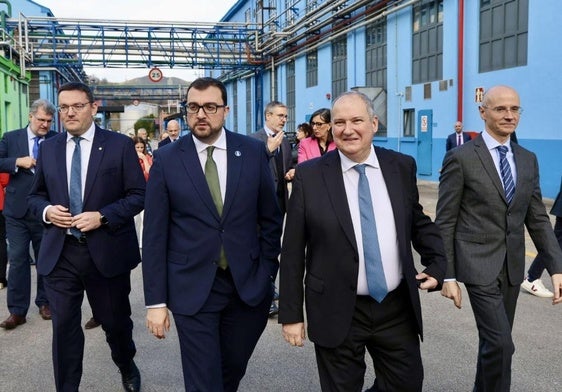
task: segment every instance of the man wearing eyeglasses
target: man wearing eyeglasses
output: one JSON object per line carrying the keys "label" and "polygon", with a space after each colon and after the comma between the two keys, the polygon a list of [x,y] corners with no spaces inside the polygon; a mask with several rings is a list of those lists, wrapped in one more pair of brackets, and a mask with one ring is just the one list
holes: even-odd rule
{"label": "man wearing eyeglasses", "polygon": [[[28,127],[5,133],[0,143],[0,172],[9,173],[10,177],[6,190],[5,203],[3,213],[6,219],[6,236],[10,246],[9,254],[10,262],[7,299],[9,317],[1,323],[0,327],[7,329],[13,329],[25,323],[31,300],[30,242],[33,248],[35,258],[37,262],[43,229],[42,224],[31,214],[26,201],[26,197],[31,187],[35,174],[35,167],[40,145],[46,139],[57,134],[50,129],[56,110],[55,106],[47,100],[39,99],[32,103],[30,110]],[[45,320],[51,320],[51,311],[44,287],[42,276],[38,275],[35,303],[39,308],[39,314]]]}
{"label": "man wearing eyeglasses", "polygon": [[288,113],[286,105],[278,101],[272,101],[266,105],[264,112],[265,120],[264,128],[250,135],[253,137],[263,141],[266,145],[269,153],[269,163],[271,172],[275,183],[278,201],[282,212],[285,214],[288,197],[287,181],[291,181],[294,175],[291,146],[289,140],[285,138],[283,130],[288,119]]}
{"label": "man wearing eyeglasses", "polygon": [[522,112],[519,95],[513,88],[506,86],[494,86],[485,93],[479,111],[486,129],[473,140],[448,152],[445,156],[441,173],[436,214],[436,221],[442,234],[448,261],[446,280],[443,286],[442,295],[453,300],[456,307],[463,305],[458,281],[465,284],[479,333],[479,346],[474,391],[506,392],[510,390],[512,356],[515,349],[511,333],[515,314],[516,303],[525,271],[525,226],[551,275],[554,291],[553,305],[562,302],[562,254],[543,203],[540,189],[538,163],[535,155],[512,141],[511,136],[516,130]]}
{"label": "man wearing eyeglasses", "polygon": [[148,331],[159,339],[164,338],[170,327],[171,320],[168,309],[172,312],[179,338],[185,391],[236,391],[255,346],[267,323],[269,309],[273,296],[272,283],[277,275],[282,221],[268,164],[268,152],[260,141],[226,130],[224,124],[229,111],[226,88],[221,81],[205,77],[192,81],[187,92],[187,120],[191,133],[161,149],[156,150],[146,193],[143,241],[143,275]]}
{"label": "man wearing eyeglasses", "polygon": [[133,219],[143,208],[146,184],[132,139],[124,135],[99,128],[93,120],[98,108],[91,89],[83,83],[71,82],[60,86],[58,96],[60,117],[66,131],[44,142],[37,163],[37,173],[28,197],[30,209],[36,218],[43,222],[44,232],[37,266],[38,272],[44,276],[45,288],[52,305],[54,378],[57,391],[78,391],[80,387],[84,347],[84,335],[81,325],[81,306],[86,292],[95,320],[101,324],[111,351],[111,357],[119,370],[124,391],[140,391],[141,375],[133,359],[137,351],[132,337],[133,325],[129,300],[131,271],[140,261],[140,252]]}

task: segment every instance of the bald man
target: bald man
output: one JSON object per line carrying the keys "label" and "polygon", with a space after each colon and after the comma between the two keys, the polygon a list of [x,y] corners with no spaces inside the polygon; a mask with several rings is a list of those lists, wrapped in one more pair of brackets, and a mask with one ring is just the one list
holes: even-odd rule
{"label": "bald man", "polygon": [[170,120],[167,124],[166,133],[168,133],[168,137],[162,140],[157,144],[159,148],[167,144],[174,142],[179,139],[180,126],[179,122],[176,120]]}

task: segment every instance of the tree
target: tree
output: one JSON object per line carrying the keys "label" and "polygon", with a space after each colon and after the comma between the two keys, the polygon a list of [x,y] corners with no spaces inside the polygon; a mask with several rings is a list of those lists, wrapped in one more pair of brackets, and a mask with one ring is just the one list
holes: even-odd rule
{"label": "tree", "polygon": [[135,133],[136,135],[137,130],[141,128],[145,128],[147,131],[148,135],[150,138],[154,137],[156,126],[155,119],[157,118],[152,114],[149,115],[141,118],[136,121],[134,125]]}

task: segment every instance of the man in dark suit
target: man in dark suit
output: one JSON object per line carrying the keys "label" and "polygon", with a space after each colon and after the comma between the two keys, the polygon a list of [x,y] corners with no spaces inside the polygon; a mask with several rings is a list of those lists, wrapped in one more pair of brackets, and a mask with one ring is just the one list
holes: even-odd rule
{"label": "man in dark suit", "polygon": [[282,225],[282,216],[277,203],[266,150],[262,143],[251,138],[224,130],[224,123],[229,111],[225,86],[214,78],[200,78],[191,83],[187,92],[187,117],[191,133],[165,148],[156,150],[146,193],[143,240],[143,274],[148,330],[158,338],[163,338],[170,325],[169,308],[173,314],[179,338],[185,387],[185,391],[236,391],[255,346],[265,327],[273,294],[272,283],[277,275]]}
{"label": "man in dark suit", "polygon": [[[5,204],[3,212],[6,219],[6,227],[7,239],[10,245],[9,254],[10,262],[7,301],[10,316],[0,324],[0,328],[13,329],[26,322],[26,316],[29,309],[31,298],[30,242],[32,245],[36,261],[38,256],[43,228],[41,223],[29,211],[26,199],[35,175],[35,167],[40,144],[57,133],[49,130],[56,110],[55,106],[47,100],[40,99],[33,102],[30,109],[29,124],[25,128],[5,133],[0,143],[0,172],[9,173],[10,177],[6,191]],[[40,274],[37,278],[37,289],[35,303],[39,308],[39,313],[43,319],[47,320],[51,319],[51,311]]]}
{"label": "man in dark suit", "polygon": [[269,155],[269,165],[275,184],[279,204],[283,213],[285,214],[288,197],[287,181],[291,181],[294,175],[291,145],[287,138],[285,138],[283,129],[288,119],[287,106],[277,101],[272,101],[266,105],[264,112],[265,120],[264,128],[250,135],[262,141],[266,144]]}
{"label": "man in dark suit", "polygon": [[42,143],[35,179],[27,202],[36,217],[44,222],[44,233],[37,266],[38,272],[44,276],[46,292],[51,301],[53,324],[53,355],[56,391],[78,391],[81,377],[84,343],[84,336],[81,326],[81,307],[85,290],[96,321],[101,323],[111,350],[111,356],[121,373],[123,387],[127,391],[140,391],[140,373],[133,360],[136,350],[132,337],[133,326],[129,300],[130,286],[130,272],[140,261],[140,252],[133,219],[143,208],[145,181],[132,140],[126,136],[97,127],[92,120],[98,108],[90,88],[85,84],[74,82],[60,86],[58,96],[60,117],[66,131]]}
{"label": "man in dark suit", "polygon": [[176,120],[170,120],[167,124],[166,132],[168,135],[168,137],[162,140],[158,143],[158,148],[159,148],[167,144],[177,141],[179,137],[180,129],[180,125],[178,121]]}
{"label": "man in dark suit", "polygon": [[454,126],[455,132],[449,135],[448,136],[446,142],[446,152],[465,143],[471,140],[470,135],[463,131],[463,126],[461,122],[457,121]]}
{"label": "man in dark suit", "polygon": [[442,233],[448,260],[447,281],[443,286],[442,295],[452,299],[457,307],[461,308],[461,293],[458,282],[465,283],[479,333],[479,347],[474,391],[488,391],[501,392],[510,390],[512,356],[515,350],[511,334],[517,300],[525,269],[525,225],[552,278],[554,290],[553,305],[562,302],[562,252],[557,242],[542,200],[537,159],[533,153],[510,141],[510,136],[517,127],[521,112],[519,95],[513,88],[506,86],[494,86],[485,93],[479,111],[486,129],[474,140],[446,154],[441,173],[436,221]]}
{"label": "man in dark suit", "polygon": [[[305,297],[309,339],[314,342],[322,391],[360,391],[364,381],[365,365],[364,361],[365,349],[372,355],[376,376],[375,389],[382,391],[422,391],[423,372],[419,343],[422,332],[421,308],[418,290],[439,288],[445,273],[446,263],[442,241],[437,228],[423,211],[418,199],[415,162],[411,157],[392,151],[372,146],[372,139],[377,129],[378,121],[368,97],[358,92],[348,92],[337,98],[332,106],[332,130],[337,149],[319,158],[302,163],[297,167],[288,208],[281,257],[279,322],[283,324],[284,339],[294,346],[303,346],[305,335],[303,301]],[[426,268],[420,274],[415,269],[411,245],[421,254],[421,262]],[[362,225],[368,217],[377,223],[373,231]],[[371,280],[372,272],[378,264],[378,279]],[[377,258],[372,252],[374,243],[379,250]],[[374,292],[377,287],[384,287],[384,293]],[[364,176],[358,172],[364,168]]]}

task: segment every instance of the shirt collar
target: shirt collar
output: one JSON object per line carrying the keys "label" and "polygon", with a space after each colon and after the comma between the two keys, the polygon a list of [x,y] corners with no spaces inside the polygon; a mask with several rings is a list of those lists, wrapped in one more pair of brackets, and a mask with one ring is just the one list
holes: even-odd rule
{"label": "shirt collar", "polygon": [[[483,139],[487,147],[490,151],[493,150],[502,145],[501,143],[500,143],[495,139],[485,130],[481,133],[483,138]],[[512,151],[510,143],[510,140],[509,140],[503,145],[508,148],[508,152]]]}
{"label": "shirt collar", "polygon": [[[226,133],[223,127],[219,136],[219,138],[211,145],[216,148],[226,150],[226,137],[225,135]],[[196,149],[197,152],[200,153],[204,151],[210,145],[202,142],[198,139],[192,134],[191,136],[192,136]]]}
{"label": "shirt collar", "polygon": [[[347,157],[340,151],[338,150],[341,160],[342,171],[345,172],[351,169],[360,163],[353,161]],[[371,151],[367,159],[360,164],[365,164],[374,168],[380,168],[380,166],[373,146],[371,144]]]}
{"label": "shirt collar", "polygon": [[[92,142],[95,134],[95,125],[92,121],[92,123],[87,131],[81,135],[79,136],[81,137],[85,140]],[[67,142],[69,142],[74,136],[71,134],[67,132]]]}

